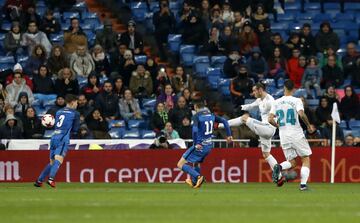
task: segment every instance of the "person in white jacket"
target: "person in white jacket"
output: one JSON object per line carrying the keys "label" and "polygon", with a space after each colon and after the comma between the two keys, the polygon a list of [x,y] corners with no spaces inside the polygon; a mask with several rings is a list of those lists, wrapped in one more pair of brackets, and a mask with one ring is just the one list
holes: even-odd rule
{"label": "person in white jacket", "polygon": [[9,104],[13,107],[18,103],[19,94],[22,92],[23,92],[27,93],[28,97],[28,101],[30,105],[34,101],[34,97],[31,89],[26,85],[26,81],[23,78],[21,73],[16,72],[14,75],[14,79],[11,84],[10,84],[6,86],[7,96],[4,103]]}
{"label": "person in white jacket", "polygon": [[28,30],[22,35],[22,39],[20,43],[22,46],[26,46],[30,56],[33,50],[36,45],[41,44],[45,48],[47,55],[50,55],[51,50],[52,46],[49,40],[44,32],[38,30],[38,27],[35,21],[30,21],[28,25]]}
{"label": "person in white jacket", "polygon": [[85,45],[79,45],[78,47],[77,45],[77,50],[71,55],[70,62],[70,67],[73,72],[77,75],[84,78],[87,78],[89,74],[95,70],[95,64],[92,58],[91,54],[88,53]]}

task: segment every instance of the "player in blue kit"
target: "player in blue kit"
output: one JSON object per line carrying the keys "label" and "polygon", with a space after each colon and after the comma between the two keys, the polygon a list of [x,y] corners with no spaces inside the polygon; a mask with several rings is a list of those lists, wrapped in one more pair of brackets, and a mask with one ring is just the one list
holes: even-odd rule
{"label": "player in blue kit", "polygon": [[[183,155],[177,164],[178,168],[187,173],[191,176],[191,179],[187,179],[185,182],[194,188],[198,188],[201,186],[205,179],[200,173],[200,163],[202,163],[206,157],[210,152],[212,148],[212,140],[214,124],[217,123],[223,123],[226,130],[227,137],[227,141],[230,142],[232,141],[231,131],[227,120],[217,116],[210,112],[205,106],[204,101],[198,101],[194,103],[194,108],[196,113],[193,117],[193,125],[192,130],[193,142],[193,146],[188,149]],[[188,163],[192,163],[193,167],[187,164]]]}
{"label": "player in blue kit", "polygon": [[54,188],[55,188],[55,183],[54,179],[58,170],[64,159],[66,155],[71,135],[71,132],[77,132],[79,128],[80,122],[80,114],[76,111],[77,105],[77,97],[74,95],[66,95],[65,98],[66,103],[66,107],[57,111],[55,117],[55,128],[54,133],[51,138],[50,145],[50,163],[47,164],[34,184],[37,187],[41,187],[46,177],[48,177],[47,184]]}

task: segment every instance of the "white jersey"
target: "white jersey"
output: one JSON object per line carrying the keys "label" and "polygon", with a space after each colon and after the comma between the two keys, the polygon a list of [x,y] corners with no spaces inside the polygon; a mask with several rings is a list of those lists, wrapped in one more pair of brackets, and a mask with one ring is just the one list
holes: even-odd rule
{"label": "white jersey", "polygon": [[275,101],[273,97],[269,94],[267,94],[263,99],[259,98],[256,99],[253,103],[245,105],[242,105],[242,109],[248,111],[253,109],[257,107],[259,107],[260,112],[262,121],[264,123],[268,123],[268,119],[269,113],[274,102]]}
{"label": "white jersey", "polygon": [[275,101],[271,109],[270,113],[276,115],[279,125],[279,131],[281,144],[293,143],[300,139],[305,137],[301,126],[299,122],[299,117],[298,113],[300,110],[304,110],[303,104],[301,99],[290,96],[283,96]]}

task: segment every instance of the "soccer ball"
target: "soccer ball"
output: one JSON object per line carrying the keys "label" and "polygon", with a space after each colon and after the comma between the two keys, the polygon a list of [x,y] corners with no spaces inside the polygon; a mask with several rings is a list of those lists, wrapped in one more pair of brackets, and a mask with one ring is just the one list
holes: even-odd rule
{"label": "soccer ball", "polygon": [[44,127],[49,128],[53,127],[55,123],[55,119],[53,115],[49,114],[46,114],[42,117],[41,122]]}

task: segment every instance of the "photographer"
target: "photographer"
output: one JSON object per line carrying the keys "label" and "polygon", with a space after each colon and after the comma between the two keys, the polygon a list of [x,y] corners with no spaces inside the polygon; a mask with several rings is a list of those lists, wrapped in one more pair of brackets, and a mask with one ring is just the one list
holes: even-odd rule
{"label": "photographer", "polygon": [[168,142],[166,137],[164,133],[162,131],[156,139],[155,139],[154,143],[150,145],[149,149],[172,149],[172,147],[169,142]]}

